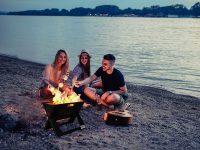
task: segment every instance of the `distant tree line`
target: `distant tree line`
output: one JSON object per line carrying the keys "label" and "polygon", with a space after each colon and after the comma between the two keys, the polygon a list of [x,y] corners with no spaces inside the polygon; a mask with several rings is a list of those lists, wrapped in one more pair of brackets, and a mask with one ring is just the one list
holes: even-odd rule
{"label": "distant tree line", "polygon": [[1,11],[0,10],[0,15],[6,15],[8,13]]}
{"label": "distant tree line", "polygon": [[179,4],[167,6],[160,7],[159,5],[149,7],[145,7],[142,9],[135,9],[129,8],[122,10],[118,8],[120,7],[113,5],[105,5],[97,6],[97,7],[93,9],[89,8],[85,8],[81,7],[72,9],[69,11],[65,9],[60,10],[56,8],[41,10],[33,10],[21,11],[4,13],[2,14],[11,15],[30,15],[49,16],[128,16],[155,17],[167,17],[171,16],[184,17],[200,17],[200,2],[196,2],[190,9],[187,8],[183,5]]}

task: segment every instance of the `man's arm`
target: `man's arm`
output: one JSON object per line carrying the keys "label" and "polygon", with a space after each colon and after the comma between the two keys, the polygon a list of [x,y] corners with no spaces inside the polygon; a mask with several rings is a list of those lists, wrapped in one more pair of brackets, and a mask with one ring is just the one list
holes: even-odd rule
{"label": "man's arm", "polygon": [[82,81],[77,81],[75,82],[75,86],[78,87],[84,85],[86,85],[97,79],[97,77],[94,73],[93,75],[89,77]]}
{"label": "man's arm", "polygon": [[110,92],[118,94],[122,95],[127,93],[127,88],[125,84],[124,86],[119,88],[121,89],[116,91],[112,91]]}

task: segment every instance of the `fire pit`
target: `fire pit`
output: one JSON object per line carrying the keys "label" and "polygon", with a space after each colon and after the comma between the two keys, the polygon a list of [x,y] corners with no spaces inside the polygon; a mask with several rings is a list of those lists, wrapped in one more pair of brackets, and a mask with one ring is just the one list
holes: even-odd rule
{"label": "fire pit", "polygon": [[[60,104],[55,104],[52,102],[43,102],[43,106],[46,112],[48,118],[46,124],[46,129],[54,128],[53,129],[54,131],[57,136],[61,136],[72,132],[78,130],[84,129],[85,127],[84,123],[82,119],[79,114],[81,108],[83,104],[83,101],[78,101],[80,102],[75,102]],[[65,124],[72,123],[74,122],[77,117],[78,122],[80,125],[79,127],[72,129],[71,129],[67,131],[64,131],[59,127]],[[58,121],[64,119],[68,120],[67,121],[61,124]]]}

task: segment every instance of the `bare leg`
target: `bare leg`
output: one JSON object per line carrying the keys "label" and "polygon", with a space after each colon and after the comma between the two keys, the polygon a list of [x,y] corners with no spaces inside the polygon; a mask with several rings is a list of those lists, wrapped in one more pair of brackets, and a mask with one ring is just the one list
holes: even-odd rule
{"label": "bare leg", "polygon": [[96,97],[96,89],[89,87],[88,87],[84,89],[84,92],[86,96],[87,96],[92,100],[96,102],[97,102]]}
{"label": "bare leg", "polygon": [[86,88],[85,88],[84,92],[86,96],[87,96],[92,100],[95,102],[96,102],[101,105],[108,107],[108,105],[101,99],[99,95],[96,94],[96,89],[88,87]]}
{"label": "bare leg", "polygon": [[105,100],[105,102],[109,105],[116,105],[114,104],[119,103],[120,100],[120,96],[117,94],[112,94],[108,96]]}
{"label": "bare leg", "polygon": [[84,92],[86,96],[87,96],[92,100],[95,102],[97,102],[99,104],[109,108],[111,107],[120,101],[120,97],[119,95],[114,93],[110,95],[105,95],[103,94],[100,99],[100,96],[96,94],[96,89],[90,87],[86,87],[88,88],[85,88]]}
{"label": "bare leg", "polygon": [[114,105],[119,102],[120,98],[121,97],[117,94],[113,94],[108,96],[104,99],[103,99],[101,103],[105,106],[109,108],[110,109],[114,109]]}

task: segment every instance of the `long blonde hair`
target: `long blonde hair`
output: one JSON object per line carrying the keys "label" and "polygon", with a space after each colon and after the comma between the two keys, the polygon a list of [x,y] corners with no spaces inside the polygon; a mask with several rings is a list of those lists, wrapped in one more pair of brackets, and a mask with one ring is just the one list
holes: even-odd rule
{"label": "long blonde hair", "polygon": [[60,54],[60,53],[64,53],[66,56],[66,62],[61,66],[62,74],[65,75],[63,74],[68,74],[70,70],[69,67],[69,56],[67,52],[63,49],[61,49],[57,51],[53,64],[56,65],[58,58]]}

